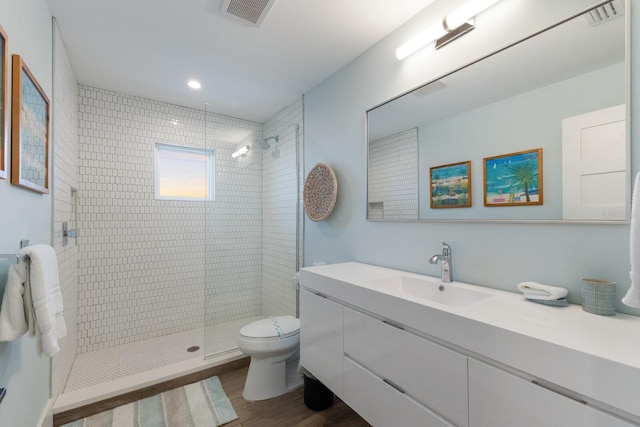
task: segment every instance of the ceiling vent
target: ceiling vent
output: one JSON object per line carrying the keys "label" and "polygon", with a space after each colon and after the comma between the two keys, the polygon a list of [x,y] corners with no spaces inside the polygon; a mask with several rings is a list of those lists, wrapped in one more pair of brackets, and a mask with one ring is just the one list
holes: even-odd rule
{"label": "ceiling vent", "polygon": [[221,10],[225,13],[246,23],[256,27],[261,24],[269,10],[272,6],[275,0],[222,0]]}
{"label": "ceiling vent", "polygon": [[591,26],[597,26],[605,23],[611,20],[624,15],[624,6],[620,0],[614,0],[609,2],[595,8],[584,14],[585,18]]}

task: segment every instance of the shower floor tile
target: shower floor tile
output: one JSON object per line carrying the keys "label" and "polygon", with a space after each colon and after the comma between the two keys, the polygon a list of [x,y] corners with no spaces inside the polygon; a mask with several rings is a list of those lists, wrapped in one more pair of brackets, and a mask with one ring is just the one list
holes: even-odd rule
{"label": "shower floor tile", "polygon": [[[205,327],[206,339],[202,329],[198,329],[89,352],[77,354],[64,391],[65,393],[93,386],[195,358],[205,358],[205,351],[207,356],[215,355],[237,349],[236,341],[237,333],[242,326],[252,321],[264,318],[260,316]],[[193,346],[201,347],[196,351],[188,352],[187,349]]]}

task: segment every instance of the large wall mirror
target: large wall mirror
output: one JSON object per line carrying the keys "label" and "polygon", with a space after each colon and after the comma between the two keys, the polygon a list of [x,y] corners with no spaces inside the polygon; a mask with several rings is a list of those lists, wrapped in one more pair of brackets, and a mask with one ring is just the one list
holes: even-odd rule
{"label": "large wall mirror", "polygon": [[367,111],[367,219],[372,220],[399,221],[407,220],[572,221],[627,221],[630,202],[630,149],[627,114],[628,70],[627,62],[625,4],[623,0],[615,0],[598,8],[614,7],[616,13],[610,15],[587,13],[567,20]]}

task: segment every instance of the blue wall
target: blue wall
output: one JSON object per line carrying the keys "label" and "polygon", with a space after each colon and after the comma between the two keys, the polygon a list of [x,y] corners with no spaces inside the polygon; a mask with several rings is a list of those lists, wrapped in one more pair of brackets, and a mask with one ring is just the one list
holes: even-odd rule
{"label": "blue wall", "polygon": [[[35,340],[25,336],[14,342],[0,342],[0,387],[7,387],[7,395],[0,407],[0,426],[33,426],[46,425],[52,422],[49,405],[50,365],[50,358],[36,356]],[[0,24],[7,34],[9,59],[13,53],[19,53],[51,101],[52,98],[52,26],[51,15],[45,0],[22,1],[18,0],[0,0]],[[43,195],[11,185],[8,180],[0,180],[0,253],[15,253],[19,248],[20,239],[29,239],[32,244],[40,243],[51,244],[51,195]],[[7,119],[11,116],[8,110]],[[9,101],[6,108],[10,108]]]}
{"label": "blue wall", "polygon": [[[358,261],[436,276],[440,267],[429,265],[426,258],[440,251],[440,241],[447,241],[453,247],[455,276],[457,280],[515,292],[517,283],[528,279],[569,288],[571,302],[580,303],[580,277],[598,277],[616,281],[619,299],[625,294],[629,284],[629,225],[466,223],[390,223],[366,221],[365,111],[382,102],[486,54],[593,5],[593,0],[505,0],[479,16],[476,30],[439,51],[428,48],[400,62],[395,59],[394,50],[401,43],[460,4],[461,0],[441,0],[434,3],[417,16],[305,95],[305,171],[322,161],[334,167],[338,179],[339,193],[334,213],[325,221],[317,223],[305,220],[305,266],[318,261],[334,262]],[[640,12],[631,10],[631,21],[640,24]],[[640,102],[638,92],[632,87],[632,106]],[[633,314],[640,313],[619,303],[618,310]],[[640,150],[634,150],[632,164],[635,171]],[[631,127],[640,122],[637,114],[632,110]],[[631,39],[640,41],[640,31],[635,31]],[[638,137],[632,131],[632,146],[636,146]],[[635,57],[632,70],[637,70],[640,65]]]}

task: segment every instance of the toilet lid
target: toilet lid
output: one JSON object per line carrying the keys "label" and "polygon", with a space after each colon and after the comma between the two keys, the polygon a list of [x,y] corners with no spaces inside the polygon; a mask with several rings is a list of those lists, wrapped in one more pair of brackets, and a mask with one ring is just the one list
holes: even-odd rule
{"label": "toilet lid", "polygon": [[265,338],[284,339],[299,333],[300,325],[299,319],[292,316],[277,316],[253,322],[245,326],[240,329],[240,335],[249,338]]}

